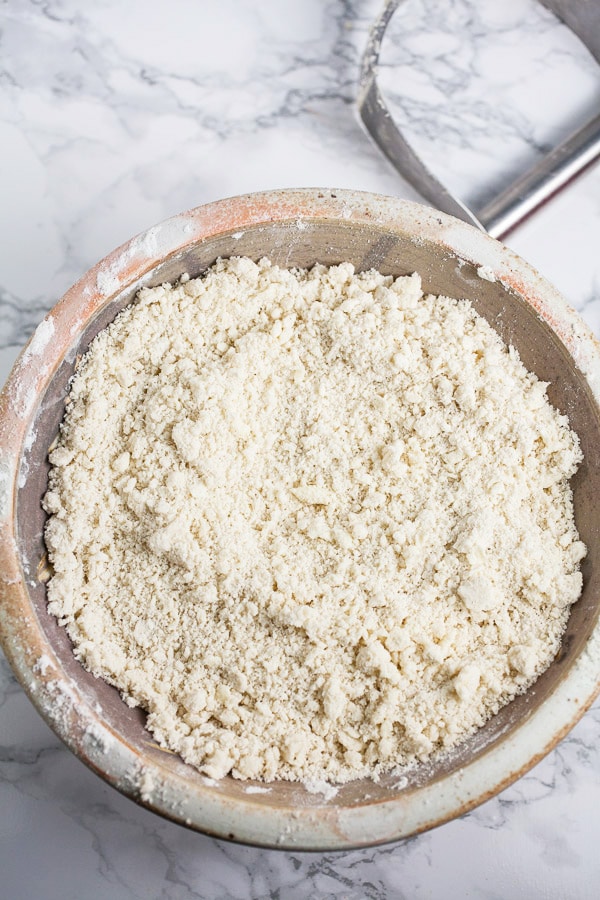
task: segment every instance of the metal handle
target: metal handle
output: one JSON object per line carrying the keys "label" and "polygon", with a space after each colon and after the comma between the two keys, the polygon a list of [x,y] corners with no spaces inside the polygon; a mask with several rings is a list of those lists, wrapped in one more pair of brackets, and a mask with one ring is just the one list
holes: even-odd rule
{"label": "metal handle", "polygon": [[501,237],[507,234],[581,174],[600,158],[600,114],[544,157],[535,167],[518,179],[476,214],[483,227],[494,237]]}
{"label": "metal handle", "polygon": [[[382,41],[389,22],[402,0],[388,0],[371,30],[361,67],[358,107],[363,122],[370,135],[401,175],[437,208],[466,221],[498,238],[506,235],[558,192],[600,159],[600,114],[577,131],[479,211],[473,211],[443,185],[415,153],[394,122],[377,84],[377,68]],[[586,42],[586,29],[590,22],[576,17],[577,0],[569,0],[565,7],[564,0],[540,0],[560,17]],[[587,45],[600,62],[600,48],[591,41]],[[593,31],[594,36],[600,32],[600,7],[596,7],[599,31]],[[585,4],[584,10],[589,19],[591,5]]]}

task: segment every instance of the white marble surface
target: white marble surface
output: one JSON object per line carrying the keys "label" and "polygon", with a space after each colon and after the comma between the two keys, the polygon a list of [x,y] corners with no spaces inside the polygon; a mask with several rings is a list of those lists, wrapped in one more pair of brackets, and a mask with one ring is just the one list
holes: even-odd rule
{"label": "white marble surface", "polygon": [[[357,188],[416,198],[363,135],[354,108],[358,62],[370,22],[380,7],[376,0],[94,0],[1,0],[0,11],[0,382],[41,316],[88,267],[125,239],[175,212],[217,198],[259,189],[303,185]],[[65,749],[36,714],[3,661],[0,666],[0,895],[7,900],[114,900],[118,898],[373,898],[522,900],[585,900],[596,896],[600,870],[600,705],[596,705],[566,739],[525,778],[466,817],[410,841],[374,850],[319,855],[263,851],[216,842],[159,819],[108,788]],[[600,69],[569,34],[531,0],[409,0],[383,49],[384,77],[395,110],[430,165],[469,200],[479,201],[599,105]],[[597,167],[512,236],[509,243],[551,279],[600,335],[600,171]]]}

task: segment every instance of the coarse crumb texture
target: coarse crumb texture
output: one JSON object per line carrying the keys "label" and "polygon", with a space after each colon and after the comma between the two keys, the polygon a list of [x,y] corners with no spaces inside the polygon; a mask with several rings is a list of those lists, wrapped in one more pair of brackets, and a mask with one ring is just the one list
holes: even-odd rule
{"label": "coarse crumb texture", "polygon": [[235,257],[219,261],[203,277],[145,290],[97,337],[72,383],[67,413],[51,461],[46,540],[55,573],[48,586],[49,609],[66,627],[82,664],[120,689],[128,703],[148,710],[147,725],[158,740],[211,777],[343,781],[408,765],[452,747],[533,682],[556,655],[571,605],[582,591],[579,563],[585,552],[574,525],[569,479],[582,458],[576,436],[545,396],[546,388],[466,301],[423,295],[419,275],[394,278],[372,271],[356,274],[351,264],[294,271]]}

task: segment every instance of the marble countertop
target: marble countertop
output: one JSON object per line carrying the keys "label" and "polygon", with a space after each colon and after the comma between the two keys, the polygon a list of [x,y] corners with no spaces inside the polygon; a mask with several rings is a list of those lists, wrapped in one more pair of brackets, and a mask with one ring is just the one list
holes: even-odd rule
{"label": "marble countertop", "polygon": [[[0,382],[6,378],[20,348],[47,310],[84,271],[125,239],[178,211],[225,196],[262,189],[298,186],[348,187],[419,199],[377,152],[359,125],[354,102],[359,59],[380,0],[172,0],[168,4],[155,0],[4,0],[0,5],[0,209]],[[260,850],[223,843],[166,822],[113,791],[65,749],[33,709],[2,658],[0,662],[0,894],[7,900],[116,900],[120,898],[345,898],[584,900],[596,896],[600,870],[600,704],[596,704],[563,742],[523,779],[471,813],[419,838],[381,848],[338,854],[308,854]],[[382,56],[382,76],[394,113],[432,169],[467,200],[479,204],[599,107],[600,68],[566,29],[534,0],[411,0],[398,13]],[[510,237],[508,244],[552,280],[600,335],[600,167],[590,171]]]}

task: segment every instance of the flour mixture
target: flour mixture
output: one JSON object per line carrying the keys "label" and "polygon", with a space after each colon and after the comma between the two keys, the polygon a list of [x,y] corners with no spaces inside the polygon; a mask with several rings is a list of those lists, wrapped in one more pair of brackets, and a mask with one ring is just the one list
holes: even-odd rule
{"label": "flour mixture", "polygon": [[574,526],[569,480],[581,460],[578,440],[545,396],[545,388],[466,301],[423,295],[418,275],[394,279],[372,271],[356,274],[350,264],[299,271],[237,258],[220,261],[201,278],[145,290],[93,343],[74,380],[45,499],[47,545],[55,573],[49,584],[49,609],[67,629],[83,666],[119,688],[129,705],[143,707],[153,736],[210,777],[344,781],[405,766],[456,745],[538,677],[556,655],[571,605],[581,593],[580,561],[586,552]]}

